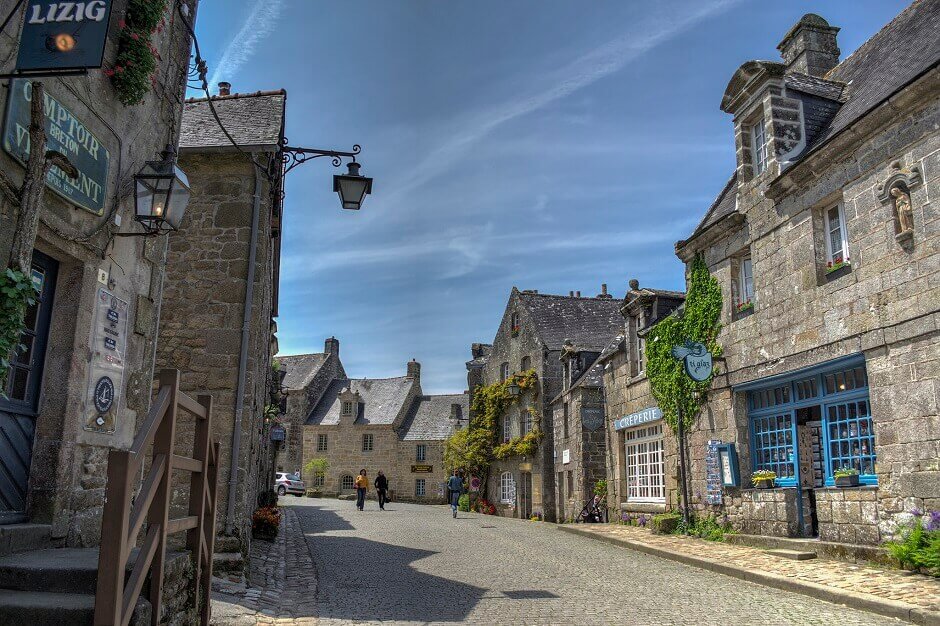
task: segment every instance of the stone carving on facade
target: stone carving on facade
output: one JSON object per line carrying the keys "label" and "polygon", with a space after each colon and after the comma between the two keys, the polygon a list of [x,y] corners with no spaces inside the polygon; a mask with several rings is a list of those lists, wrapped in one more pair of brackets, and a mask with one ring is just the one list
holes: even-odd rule
{"label": "stone carving on facade", "polygon": [[913,227],[911,201],[910,195],[899,185],[892,188],[890,193],[894,200],[896,219],[897,217],[900,233],[901,234],[913,231]]}
{"label": "stone carving on facade", "polygon": [[916,165],[909,168],[903,168],[899,162],[893,162],[892,167],[893,173],[877,189],[878,199],[884,203],[891,201],[894,209],[895,235],[896,240],[903,246],[910,244],[913,239],[914,226],[913,215],[913,204],[910,190],[923,181],[920,170]]}

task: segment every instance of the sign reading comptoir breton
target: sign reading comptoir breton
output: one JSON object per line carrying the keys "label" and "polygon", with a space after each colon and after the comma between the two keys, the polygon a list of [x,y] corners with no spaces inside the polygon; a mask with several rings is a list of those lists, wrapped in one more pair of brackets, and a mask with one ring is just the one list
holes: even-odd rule
{"label": "sign reading comptoir breton", "polygon": [[612,421],[616,430],[621,430],[637,426],[662,419],[663,414],[659,407],[651,407]]}
{"label": "sign reading comptoir breton", "polygon": [[[46,118],[47,150],[55,150],[66,156],[79,172],[78,178],[70,178],[57,167],[52,167],[46,178],[46,184],[66,200],[98,215],[103,215],[105,205],[110,156],[108,151],[83,123],[69,110],[46,92],[43,104]],[[20,79],[11,82],[3,133],[3,148],[25,167],[29,153],[30,104],[32,97],[32,84],[28,81]]]}

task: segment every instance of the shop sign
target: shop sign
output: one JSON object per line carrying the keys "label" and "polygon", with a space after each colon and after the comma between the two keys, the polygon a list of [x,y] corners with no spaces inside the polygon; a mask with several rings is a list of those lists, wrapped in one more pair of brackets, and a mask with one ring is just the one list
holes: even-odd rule
{"label": "shop sign", "polygon": [[272,442],[282,442],[286,440],[286,431],[283,427],[278,425],[271,428],[270,433],[270,438]]}
{"label": "shop sign", "polygon": [[433,465],[426,465],[422,464],[420,465],[411,465],[411,473],[433,473]]}
{"label": "shop sign", "polygon": [[620,418],[613,421],[615,430],[622,430],[662,419],[663,415],[660,407],[651,407],[643,410]]}
{"label": "shop sign", "polygon": [[708,505],[722,505],[722,481],[721,462],[719,457],[718,448],[722,442],[717,440],[709,440],[707,446],[705,461],[706,469],[706,487],[705,500]]}
{"label": "shop sign", "polygon": [[604,411],[602,407],[581,407],[581,419],[583,427],[587,430],[593,432],[602,428],[604,424]]}
{"label": "shop sign", "polygon": [[[97,215],[104,215],[110,159],[110,153],[82,122],[69,110],[46,92],[44,106],[46,120],[47,150],[54,150],[63,154],[78,171],[78,178],[72,178],[56,166],[51,168],[46,178],[46,185],[66,200]],[[32,96],[32,85],[28,80],[18,79],[11,82],[3,131],[3,149],[25,167],[29,154],[30,103]]]}
{"label": "shop sign", "polygon": [[567,464],[570,463],[570,449],[564,449],[562,453],[563,460],[563,464]]}
{"label": "shop sign", "polygon": [[109,434],[115,432],[115,423],[122,388],[125,365],[129,307],[128,303],[101,287],[96,295],[91,351],[83,424],[85,430]]}
{"label": "shop sign", "polygon": [[704,382],[711,376],[713,369],[712,355],[707,349],[705,345],[699,342],[686,341],[684,345],[680,346],[676,346],[672,348],[672,355],[679,360],[683,360],[686,374],[695,381],[700,382]]}
{"label": "shop sign", "polygon": [[45,0],[31,0],[27,5],[24,24],[20,38],[19,52],[15,70],[19,72],[89,69],[101,67],[109,26],[112,0],[93,0],[85,2],[64,2]]}

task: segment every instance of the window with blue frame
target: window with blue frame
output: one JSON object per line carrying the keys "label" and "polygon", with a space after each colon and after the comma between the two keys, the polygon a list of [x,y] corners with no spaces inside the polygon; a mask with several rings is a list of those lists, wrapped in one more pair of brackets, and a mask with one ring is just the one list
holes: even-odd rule
{"label": "window with blue frame", "polygon": [[748,410],[751,434],[752,469],[765,469],[775,471],[779,486],[796,486],[798,478],[796,461],[798,457],[796,410],[811,406],[821,406],[823,446],[822,451],[826,485],[833,485],[833,471],[843,467],[852,467],[859,471],[861,484],[878,484],[875,469],[874,429],[869,400],[867,374],[861,356],[840,360],[839,364],[822,365],[794,374],[790,380],[778,379],[764,387],[748,388]]}

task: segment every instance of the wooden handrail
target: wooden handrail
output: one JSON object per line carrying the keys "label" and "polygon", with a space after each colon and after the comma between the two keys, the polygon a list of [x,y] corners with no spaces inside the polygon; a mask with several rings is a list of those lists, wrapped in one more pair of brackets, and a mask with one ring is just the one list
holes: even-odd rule
{"label": "wooden handrail", "polygon": [[[126,626],[132,617],[145,582],[149,579],[149,598],[152,606],[151,625],[156,626],[161,619],[166,539],[168,534],[187,531],[187,548],[192,551],[195,564],[196,598],[201,604],[199,608],[200,624],[208,626],[210,617],[210,595],[215,535],[215,512],[217,507],[219,442],[211,442],[212,402],[209,396],[201,395],[195,400],[179,390],[180,374],[178,370],[163,370],[159,375],[160,389],[129,451],[110,449],[101,536],[106,539],[100,545],[94,619],[95,626]],[[189,515],[176,519],[169,518],[172,477],[174,469],[191,472]],[[196,415],[193,456],[189,457],[173,454],[179,408]],[[148,448],[152,448],[150,467],[135,500],[132,483],[138,475]],[[129,559],[145,521],[147,525],[146,536],[130,575],[126,574]]]}

